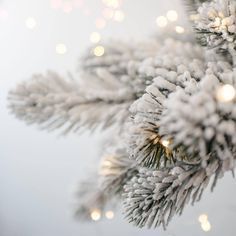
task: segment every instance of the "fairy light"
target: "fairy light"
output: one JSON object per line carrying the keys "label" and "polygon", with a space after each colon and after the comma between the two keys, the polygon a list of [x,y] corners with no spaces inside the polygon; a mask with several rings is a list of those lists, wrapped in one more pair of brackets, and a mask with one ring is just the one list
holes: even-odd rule
{"label": "fairy light", "polygon": [[27,28],[32,30],[36,27],[37,23],[35,19],[36,18],[30,17],[28,17],[25,22],[25,24]]}
{"label": "fairy light", "polygon": [[105,214],[106,218],[111,220],[112,219],[114,218],[114,212],[112,211],[107,211]]}
{"label": "fairy light", "polygon": [[175,29],[178,34],[182,34],[186,31],[185,30],[184,28],[180,26],[176,26]]}
{"label": "fairy light", "polygon": [[96,18],[95,24],[98,29],[101,29],[105,27],[106,25],[106,21],[102,18],[98,18],[97,20]]}
{"label": "fairy light", "polygon": [[97,221],[100,220],[101,216],[101,211],[98,209],[96,209],[92,211],[90,215],[90,216],[93,221]]}
{"label": "fairy light", "polygon": [[225,103],[233,101],[236,95],[236,91],[234,87],[231,85],[227,84],[225,85],[224,85],[218,88],[216,92],[216,97],[219,102],[221,102]]}
{"label": "fairy light", "polygon": [[200,222],[202,230],[206,232],[209,232],[211,229],[211,225],[209,221],[208,220],[208,215],[204,214],[201,214],[198,219],[199,223]]}
{"label": "fairy light", "polygon": [[125,17],[124,12],[119,10],[120,11],[116,10],[118,11],[115,11],[114,16],[114,20],[120,22],[122,22],[123,21]]}
{"label": "fairy light", "polygon": [[99,33],[98,32],[95,32],[91,33],[90,37],[90,41],[93,43],[98,43],[101,39],[101,37]]}
{"label": "fairy light", "polygon": [[59,54],[63,55],[64,54],[67,52],[67,48],[65,44],[61,43],[60,43],[56,45],[56,53]]}
{"label": "fairy light", "polygon": [[105,51],[104,47],[102,46],[96,46],[93,51],[95,56],[100,57],[104,55]]}
{"label": "fairy light", "polygon": [[178,15],[176,11],[172,10],[171,10],[167,12],[167,16],[166,14],[168,20],[172,22],[174,22],[178,20]]}
{"label": "fairy light", "polygon": [[159,16],[158,18],[157,16],[156,22],[158,26],[162,28],[167,26],[167,24],[168,22],[166,17],[164,16]]}
{"label": "fairy light", "polygon": [[168,148],[170,144],[170,141],[168,140],[162,140],[161,142],[164,147]]}
{"label": "fairy light", "polygon": [[209,232],[211,229],[211,225],[209,221],[207,221],[201,224],[201,226],[202,230],[206,232]]}
{"label": "fairy light", "polygon": [[208,215],[204,214],[201,214],[198,219],[199,222],[202,223],[209,221],[208,220]]}

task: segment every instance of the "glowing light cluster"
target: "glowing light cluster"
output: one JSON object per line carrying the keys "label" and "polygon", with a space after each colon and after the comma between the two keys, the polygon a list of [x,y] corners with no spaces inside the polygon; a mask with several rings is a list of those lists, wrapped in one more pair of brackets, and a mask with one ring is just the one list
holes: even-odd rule
{"label": "glowing light cluster", "polygon": [[[93,221],[99,221],[101,219],[102,215],[102,213],[100,209],[95,209],[91,211],[90,216]],[[115,215],[113,211],[110,210],[105,212],[105,217],[110,220],[114,218]]]}
{"label": "glowing light cluster", "polygon": [[211,225],[208,219],[208,216],[205,214],[203,214],[199,216],[198,221],[200,222],[202,230],[206,232],[209,232],[211,229]]}
{"label": "glowing light cluster", "polygon": [[[156,23],[158,27],[163,28],[167,26],[168,24],[168,22],[174,22],[178,20],[178,13],[174,10],[169,10],[166,14],[166,16],[158,16],[156,19]],[[184,28],[180,26],[176,26],[175,29],[176,33],[177,33],[181,34],[185,32],[185,29]]]}
{"label": "glowing light cluster", "polygon": [[225,85],[224,85],[218,88],[216,92],[216,97],[219,102],[221,102],[225,103],[230,102],[234,100],[236,95],[236,91],[234,87],[232,85],[228,84],[227,84]]}

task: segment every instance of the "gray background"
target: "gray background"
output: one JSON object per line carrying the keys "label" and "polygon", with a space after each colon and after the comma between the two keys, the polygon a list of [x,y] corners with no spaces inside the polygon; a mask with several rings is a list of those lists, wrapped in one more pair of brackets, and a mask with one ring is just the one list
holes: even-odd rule
{"label": "gray background", "polygon": [[[86,5],[91,11],[91,16],[85,16],[82,9],[74,9],[69,15],[59,10],[53,10],[48,0],[1,0],[0,9],[8,10],[8,17],[4,20],[0,18],[0,131],[0,236],[58,236],[111,235],[115,236],[124,235],[196,236],[207,234],[217,236],[234,236],[236,231],[235,219],[236,213],[236,203],[235,199],[236,189],[235,181],[229,173],[220,182],[212,195],[208,190],[204,195],[202,201],[193,207],[187,207],[182,217],[175,217],[166,233],[160,229],[148,231],[134,228],[126,223],[120,214],[116,214],[115,219],[109,221],[105,220],[97,224],[82,224],[74,220],[71,215],[71,190],[76,183],[87,175],[96,164],[99,158],[98,154],[101,137],[99,134],[92,136],[85,134],[81,136],[71,135],[65,138],[59,137],[57,133],[49,133],[40,131],[35,127],[28,127],[8,113],[6,100],[7,92],[21,81],[30,77],[35,72],[45,72],[48,68],[64,74],[68,71],[75,70],[78,58],[88,45],[91,32],[96,31],[94,24],[95,18],[101,14],[102,4],[100,0],[85,0]],[[183,10],[178,0],[124,0],[122,9],[125,13],[125,21],[121,23],[110,22],[101,32],[102,38],[114,37],[142,39],[157,30],[155,20],[158,15],[165,14],[170,9],[175,9],[184,17]],[[198,216],[203,213],[207,213],[213,229],[207,233],[203,232],[198,221]],[[32,15],[37,21],[37,27],[33,30],[26,29],[25,19]],[[65,55],[59,55],[55,53],[55,45],[61,42],[65,43],[68,50]]]}

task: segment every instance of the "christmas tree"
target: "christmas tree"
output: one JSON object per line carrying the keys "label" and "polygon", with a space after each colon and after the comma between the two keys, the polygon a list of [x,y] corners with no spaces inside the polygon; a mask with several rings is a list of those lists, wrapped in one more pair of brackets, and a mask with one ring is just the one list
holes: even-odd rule
{"label": "christmas tree", "polygon": [[103,44],[104,48],[89,48],[80,61],[78,77],[69,74],[66,79],[53,72],[43,75],[35,75],[29,80],[19,85],[9,93],[9,107],[16,117],[30,124],[36,124],[41,128],[51,131],[59,129],[65,134],[73,132],[93,131],[97,129],[112,129],[112,133],[103,149],[103,158],[97,172],[78,186],[78,200],[75,211],[76,216],[85,220],[96,220],[109,204],[123,201],[125,219],[139,227],[155,227],[162,226],[166,228],[172,217],[183,212],[184,208],[189,202],[193,204],[199,200],[209,184],[213,190],[218,180],[228,171],[234,173],[236,154],[236,79],[235,67],[236,63],[236,0],[185,0],[185,4],[193,30],[184,37],[177,37],[168,33],[160,38],[152,37],[143,42],[126,42],[115,40]]}

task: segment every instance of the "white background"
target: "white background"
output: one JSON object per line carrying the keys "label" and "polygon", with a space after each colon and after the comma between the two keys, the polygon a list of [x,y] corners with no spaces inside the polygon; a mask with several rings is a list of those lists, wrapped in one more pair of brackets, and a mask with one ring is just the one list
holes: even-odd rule
{"label": "white background", "polygon": [[[193,207],[189,206],[185,211],[182,217],[175,217],[166,233],[160,229],[148,231],[136,229],[125,222],[120,214],[116,214],[115,219],[95,224],[83,224],[75,221],[71,215],[70,194],[72,186],[88,175],[99,158],[98,154],[101,137],[97,134],[93,136],[85,135],[81,136],[71,135],[65,137],[58,137],[58,134],[40,131],[34,126],[27,127],[24,123],[17,120],[8,112],[6,99],[8,91],[21,81],[27,79],[34,73],[44,72],[49,68],[65,75],[67,71],[75,70],[78,58],[88,45],[91,32],[96,31],[94,21],[102,12],[102,0],[84,0],[91,14],[87,17],[80,7],[68,14],[58,9],[52,9],[49,0],[0,0],[0,9],[8,12],[6,19],[0,19],[0,137],[0,236],[72,236],[121,235],[198,236],[205,235],[198,221],[198,216],[203,213],[207,213],[213,229],[206,234],[217,236],[235,236],[236,232],[235,218],[236,214],[236,186],[235,181],[229,173],[220,181],[213,194],[208,191],[204,195],[202,201]],[[176,9],[183,18],[183,9],[178,0],[124,0],[122,8],[125,14],[125,19],[123,23],[111,22],[104,29],[100,31],[103,38],[113,37],[122,38],[143,38],[157,30],[155,20],[158,15],[165,14],[170,9]],[[64,55],[56,55],[55,48],[57,43],[64,43],[69,51]],[[27,17],[34,17],[38,23],[34,30],[30,30],[24,25]]]}

